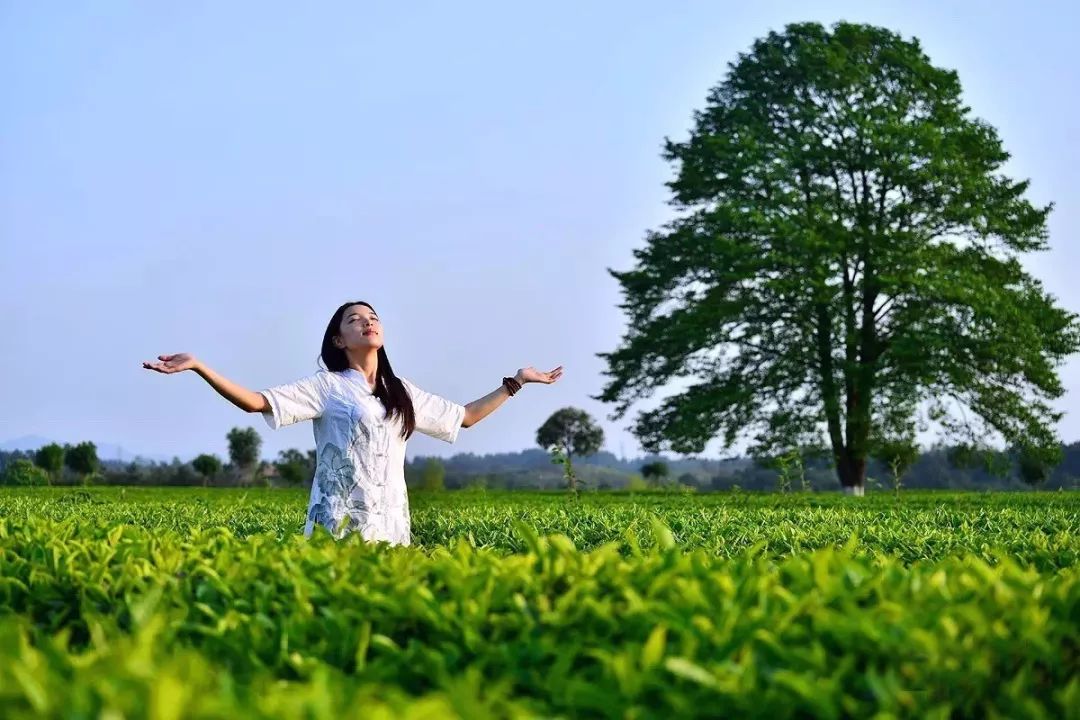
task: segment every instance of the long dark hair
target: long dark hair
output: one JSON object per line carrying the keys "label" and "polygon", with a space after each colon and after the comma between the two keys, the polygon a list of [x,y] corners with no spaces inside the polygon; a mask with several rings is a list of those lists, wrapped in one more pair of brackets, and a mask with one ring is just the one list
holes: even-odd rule
{"label": "long dark hair", "polygon": [[[415,429],[415,415],[412,401],[403,383],[394,373],[384,347],[378,349],[378,365],[374,393],[384,406],[387,418],[399,417],[401,421],[403,438],[408,439]],[[375,312],[374,308],[368,303],[363,301],[345,302],[338,308],[330,319],[324,335],[321,351],[321,359],[327,370],[341,373],[349,367],[347,355],[344,350],[334,345],[333,338],[340,333],[340,325],[346,309],[356,305],[363,305]]]}

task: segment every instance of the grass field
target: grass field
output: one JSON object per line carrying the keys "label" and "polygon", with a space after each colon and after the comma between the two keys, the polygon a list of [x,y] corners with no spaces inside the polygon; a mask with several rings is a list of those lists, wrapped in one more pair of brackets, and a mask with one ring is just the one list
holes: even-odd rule
{"label": "grass field", "polygon": [[306,505],[304,491],[95,488],[0,489],[0,704],[6,717],[607,717],[1080,717],[1080,493],[840,495],[660,495],[501,493],[413,494],[414,547],[398,548],[299,535]]}

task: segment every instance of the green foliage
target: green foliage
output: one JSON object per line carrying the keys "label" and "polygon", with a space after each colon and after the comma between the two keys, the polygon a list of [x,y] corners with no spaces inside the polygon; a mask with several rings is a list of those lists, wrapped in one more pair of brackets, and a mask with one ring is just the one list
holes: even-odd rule
{"label": "green foliage", "polygon": [[41,486],[49,484],[49,476],[46,471],[29,460],[17,459],[8,464],[0,478],[0,484],[11,486]]}
{"label": "green foliage", "polygon": [[423,467],[421,475],[421,487],[426,490],[433,491],[442,491],[445,487],[445,477],[446,473],[444,464],[436,458],[429,458]]}
{"label": "green foliage", "polygon": [[50,478],[57,478],[64,467],[64,448],[55,442],[44,446],[37,450],[34,457],[34,463],[48,474]]}
{"label": "green foliage", "polygon": [[879,440],[872,448],[873,455],[888,466],[892,475],[894,489],[898,494],[902,484],[902,477],[918,459],[920,452],[914,438],[908,437]]}
{"label": "green foliage", "polygon": [[199,473],[206,480],[212,482],[215,477],[221,472],[222,468],[221,460],[216,456],[212,454],[201,454],[193,460],[191,464],[195,471]]}
{"label": "green foliage", "polygon": [[1039,485],[1045,482],[1053,469],[1061,460],[1061,453],[1060,448],[1042,448],[1025,444],[1018,449],[1017,457],[1019,475],[1024,482],[1030,485]]}
{"label": "green foliage", "polygon": [[597,399],[616,404],[615,419],[674,380],[686,387],[637,417],[633,430],[647,450],[699,453],[716,436],[729,448],[742,438],[755,444],[754,456],[774,456],[805,444],[828,444],[841,485],[862,486],[874,437],[901,437],[913,425],[933,422],[947,437],[994,438],[1049,450],[1056,445],[1054,401],[1064,393],[1056,368],[1080,348],[1080,324],[1025,269],[1024,254],[1047,250],[1047,208],[1026,200],[1028,182],[1009,179],[1002,171],[1009,156],[992,126],[970,115],[956,72],[934,67],[918,42],[877,27],[839,22],[830,29],[804,22],[767,35],[738,57],[698,113],[688,140],[666,144],[666,157],[677,169],[670,186],[679,217],[647,237],[631,270],[610,272],[621,285],[629,327],[618,349],[603,354],[610,380]]}
{"label": "green foliage", "polygon": [[306,454],[296,449],[288,449],[280,452],[278,460],[275,464],[279,477],[286,483],[290,485],[299,485],[312,480],[315,468],[315,459],[313,451]]}
{"label": "green foliage", "polygon": [[487,492],[489,485],[489,480],[487,476],[483,475],[477,475],[471,478],[470,478],[464,488],[465,491],[478,492]]}
{"label": "green foliage", "polygon": [[[594,549],[612,542],[628,553],[627,532],[635,536],[640,547],[649,548],[650,517],[659,517],[682,544],[726,558],[760,545],[769,556],[783,556],[843,544],[855,534],[861,538],[867,553],[895,556],[908,563],[973,553],[992,563],[995,549],[1044,570],[1080,565],[1080,492],[966,493],[908,491],[899,504],[889,494],[873,494],[856,501],[839,494],[714,493],[690,497],[652,492],[638,475],[636,494],[584,492],[569,514],[561,492],[490,491],[479,499],[468,493],[421,493],[410,499],[414,544],[433,549],[470,537],[475,545],[507,552],[521,552],[528,548],[513,531],[515,521],[523,521],[542,534],[567,534],[578,548]],[[175,488],[49,488],[0,491],[0,515],[15,523],[37,519],[66,520],[105,526],[121,524],[186,533],[195,529],[223,528],[237,537],[268,533],[283,540],[303,530],[307,489]]]}
{"label": "green foliage", "polygon": [[589,456],[598,453],[603,443],[603,430],[595,422],[587,412],[576,408],[566,407],[554,412],[537,431],[537,444],[551,454],[551,462],[563,466],[567,488],[576,495],[580,481],[573,467],[573,457]]}
{"label": "green foliage", "polygon": [[[1080,599],[1078,493],[989,496],[908,493],[901,504],[890,498],[740,496],[706,504],[678,495],[583,496],[571,514],[554,494],[424,494],[430,504],[416,509],[419,545],[407,548],[365,543],[356,534],[338,542],[320,530],[308,541],[294,531],[303,514],[302,491],[132,491],[41,488],[0,491],[0,703],[7,716],[255,716],[337,718],[363,707],[365,717],[1067,717],[1080,699],[1080,659],[1075,641],[1075,615]],[[477,545],[504,532],[489,548]]]}
{"label": "green foliage", "polygon": [[571,453],[565,452],[561,444],[554,444],[550,447],[551,463],[559,465],[563,468],[564,477],[567,489],[576,496],[578,488],[581,483],[573,467]]}
{"label": "green foliage", "polygon": [[994,476],[1003,477],[1009,472],[1011,461],[1007,454],[981,444],[965,442],[958,444],[947,449],[946,456],[949,464],[954,468],[963,469],[981,468]]}
{"label": "green foliage", "polygon": [[64,462],[69,469],[76,473],[85,477],[95,474],[100,467],[96,446],[93,442],[81,442],[73,447],[65,446],[64,451]]}
{"label": "green foliage", "polygon": [[603,443],[603,430],[595,422],[587,412],[576,408],[568,407],[559,410],[552,414],[537,431],[537,444],[547,452],[558,446],[565,455],[578,457],[589,456],[599,451]]}
{"label": "green foliage", "polygon": [[666,463],[662,461],[656,461],[644,464],[641,468],[641,475],[647,480],[656,485],[666,479],[669,475],[669,469]]}
{"label": "green foliage", "polygon": [[227,435],[228,449],[231,462],[236,468],[243,469],[252,468],[258,460],[261,443],[261,438],[254,428],[242,428],[236,427],[231,429]]}
{"label": "green foliage", "polygon": [[678,483],[681,485],[689,487],[697,487],[698,483],[698,478],[694,474],[687,472],[679,476]]}
{"label": "green foliage", "polygon": [[799,490],[806,491],[811,489],[809,482],[806,475],[802,451],[798,448],[792,448],[784,452],[770,457],[760,458],[758,462],[764,466],[777,472],[777,490],[781,492],[791,492],[794,480],[798,480]]}

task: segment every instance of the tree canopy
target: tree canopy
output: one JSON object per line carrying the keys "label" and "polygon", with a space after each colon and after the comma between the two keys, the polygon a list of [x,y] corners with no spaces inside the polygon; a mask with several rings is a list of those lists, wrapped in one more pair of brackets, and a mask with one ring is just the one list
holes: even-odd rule
{"label": "tree canopy", "polygon": [[824,445],[830,449],[842,485],[861,488],[873,448],[912,441],[920,430],[935,430],[946,438],[1000,438],[1045,465],[1061,456],[1052,401],[1064,392],[1055,369],[1080,346],[1077,317],[1061,308],[1021,263],[1021,255],[1047,249],[1047,207],[1038,207],[1025,198],[1029,182],[1009,179],[1000,170],[1009,157],[993,127],[970,114],[956,72],[935,67],[917,42],[878,27],[841,23],[831,29],[805,22],[771,33],[741,55],[695,117],[689,140],[666,142],[665,158],[677,167],[670,187],[678,217],[648,236],[632,270],[610,271],[621,286],[629,326],[618,348],[604,354],[609,380],[597,398],[615,404],[614,420],[673,380],[691,381],[686,390],[639,414],[632,429],[648,451],[700,452],[716,436],[728,447],[747,439],[755,455],[774,455],[794,447]]}

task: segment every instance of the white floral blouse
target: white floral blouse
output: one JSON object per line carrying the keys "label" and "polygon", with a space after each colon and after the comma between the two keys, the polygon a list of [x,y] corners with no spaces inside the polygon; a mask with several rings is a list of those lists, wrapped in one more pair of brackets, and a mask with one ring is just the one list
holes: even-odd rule
{"label": "white floral blouse", "polygon": [[[274,429],[312,419],[316,450],[316,468],[311,489],[304,535],[310,537],[317,522],[339,539],[352,532],[359,532],[365,540],[407,545],[411,542],[408,498],[404,475],[406,441],[402,439],[400,419],[386,420],[383,404],[374,394],[363,374],[350,368],[342,372],[320,371],[296,381],[261,391],[268,401],[269,409],[261,413],[270,428]],[[405,378],[401,378],[413,402],[417,431],[450,443],[456,441],[465,413],[464,406],[422,390]]]}

